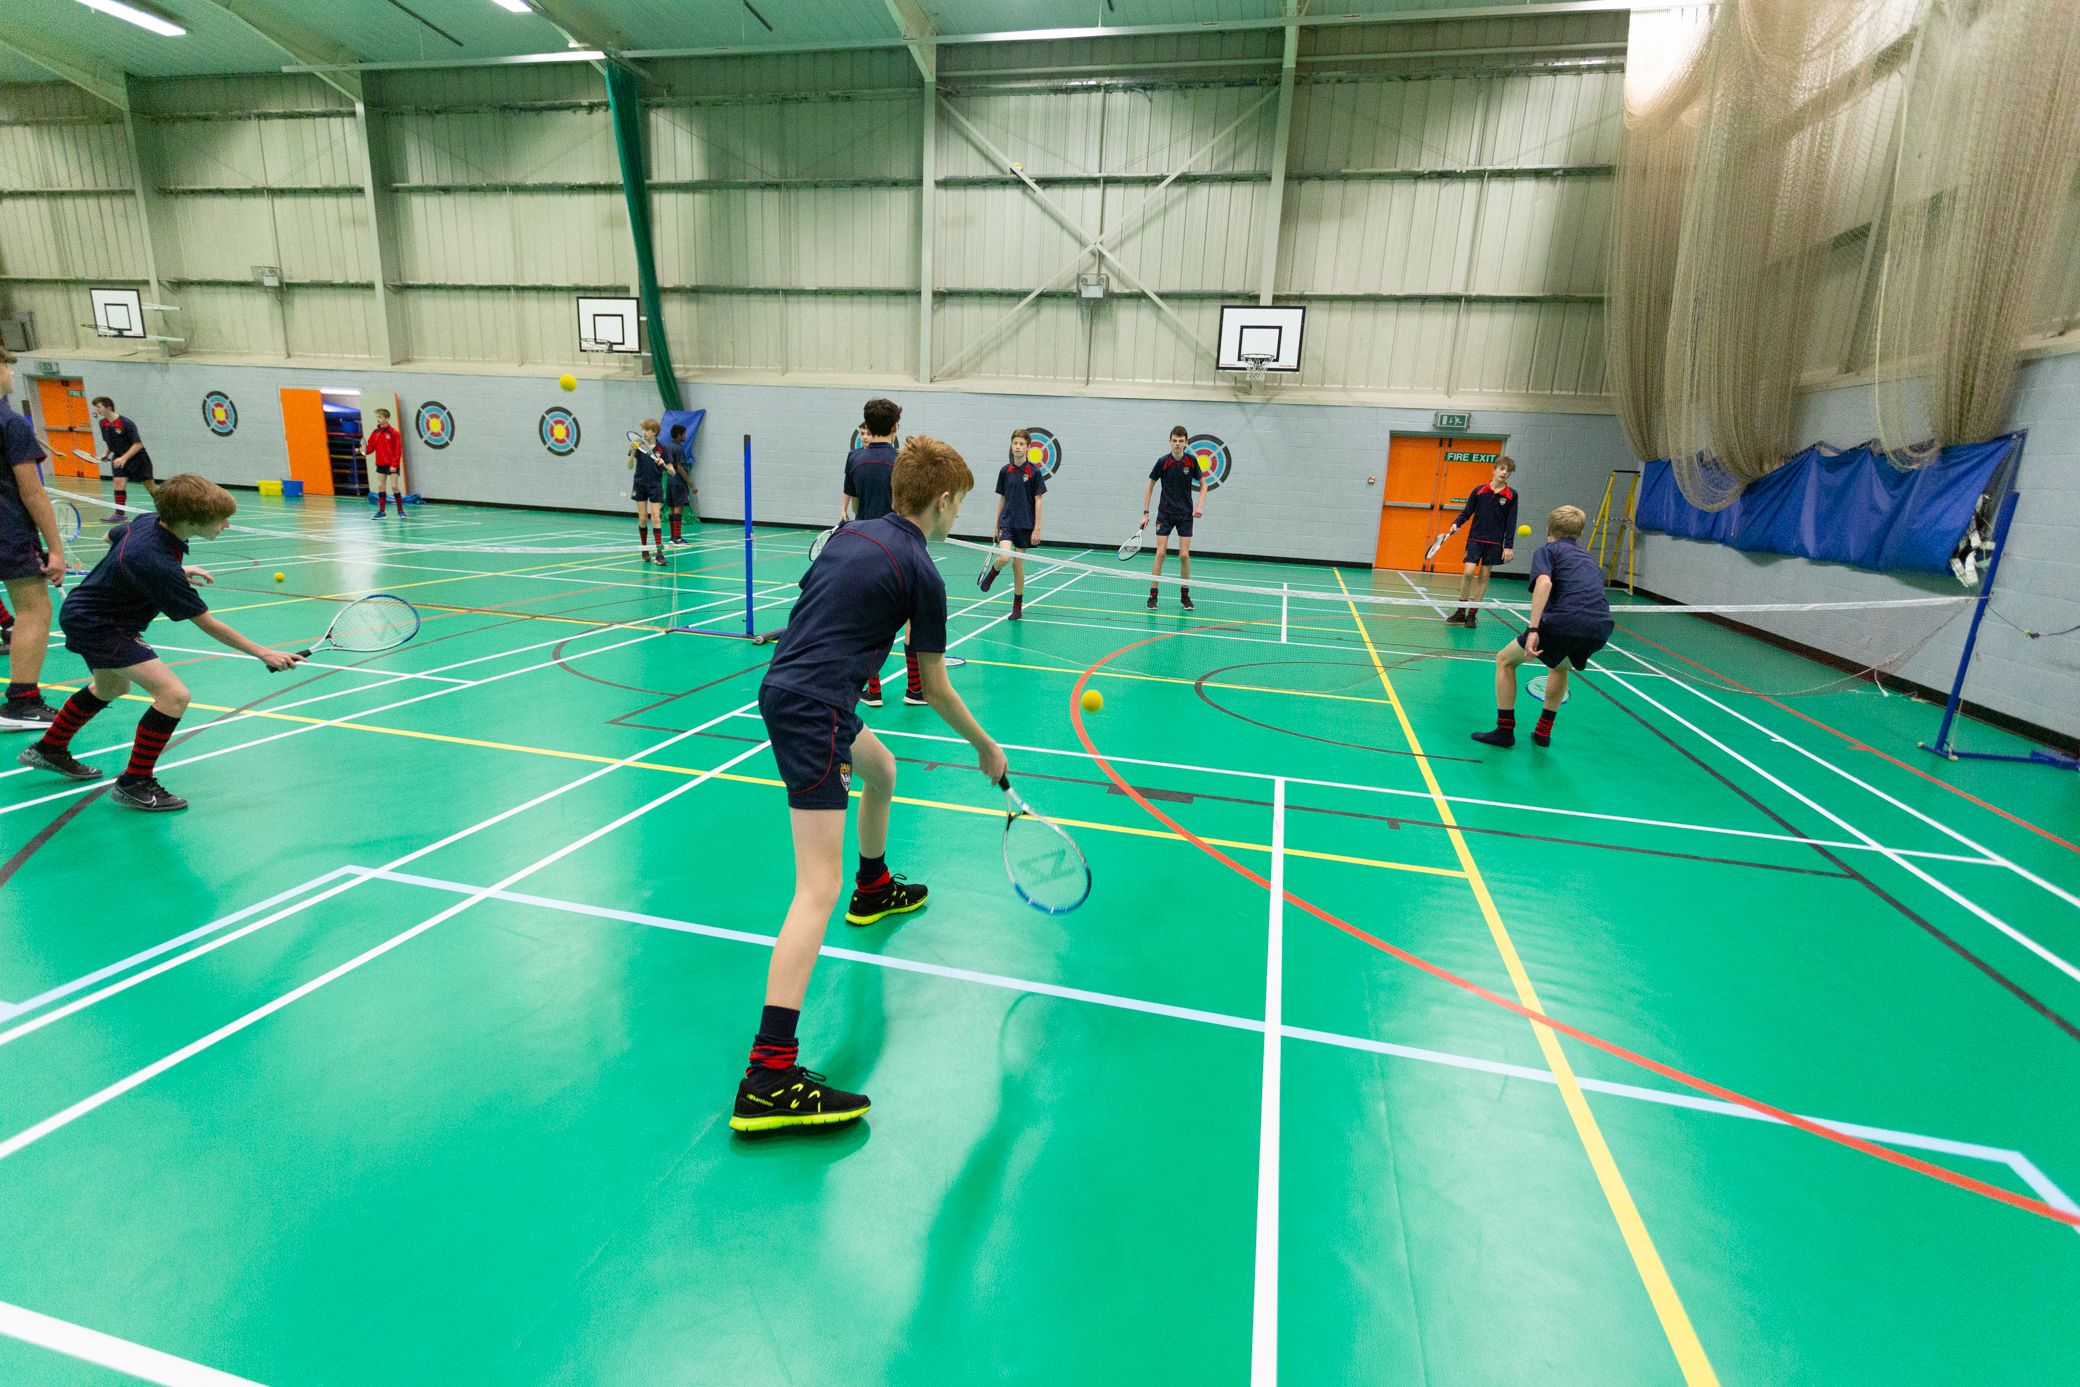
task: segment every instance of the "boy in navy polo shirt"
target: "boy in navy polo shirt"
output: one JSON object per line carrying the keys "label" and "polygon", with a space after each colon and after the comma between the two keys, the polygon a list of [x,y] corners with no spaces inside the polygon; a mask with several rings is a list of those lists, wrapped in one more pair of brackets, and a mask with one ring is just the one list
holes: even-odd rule
{"label": "boy in navy polo shirt", "polygon": [[[1143,527],[1148,523],[1150,496],[1159,482],[1163,491],[1156,512],[1158,541],[1151,576],[1161,576],[1170,534],[1174,531],[1178,536],[1181,578],[1180,601],[1186,611],[1196,610],[1189,592],[1190,550],[1195,518],[1202,518],[1206,492],[1205,479],[1197,458],[1186,453],[1189,434],[1182,424],[1171,430],[1169,451],[1157,459],[1144,490]],[[1152,582],[1147,603],[1148,610],[1157,609],[1159,587]],[[1194,484],[1198,487],[1195,501],[1192,494]]]}
{"label": "boy in navy polo shirt", "polygon": [[69,743],[82,726],[135,685],[141,685],[154,699],[137,726],[131,758],[109,795],[118,803],[154,813],[186,809],[188,801],[167,791],[155,778],[155,765],[189,703],[189,689],[139,636],[157,614],[188,621],[224,645],[261,660],[271,672],[288,669],[302,657],[264,648],[213,617],[192,584],[214,582],[208,571],[184,564],[190,540],[220,535],[237,505],[223,489],[196,474],[181,474],[157,489],[158,514],[143,516],[110,532],[108,553],[66,598],[61,612],[67,649],[83,657],[92,675],[91,686],[73,694],[41,740],[18,755],[19,764],[83,781],[101,778],[102,770],[81,763],[69,753]]}
{"label": "boy in navy polo shirt", "polygon": [[14,387],[13,355],[0,347],[0,580],[20,617],[9,622],[4,635],[11,672],[4,705],[0,705],[0,730],[43,730],[58,716],[42,699],[38,682],[46,652],[53,613],[49,587],[63,581],[66,563],[53,506],[41,480],[40,464],[47,455],[29,421],[7,403]]}
{"label": "boy in navy polo shirt", "polygon": [[1531,563],[1533,598],[1528,631],[1500,650],[1496,658],[1497,725],[1493,730],[1471,734],[1474,740],[1498,747],[1514,746],[1516,669],[1534,657],[1549,669],[1542,713],[1532,737],[1535,745],[1547,746],[1569,683],[1568,664],[1581,671],[1607,641],[1614,628],[1602,569],[1576,542],[1587,521],[1582,509],[1566,504],[1549,515],[1546,543],[1536,552]]}
{"label": "boy in navy polo shirt", "polygon": [[[1447,534],[1454,533],[1471,518],[1473,524],[1466,545],[1459,600],[1463,604],[1484,599],[1493,565],[1513,559],[1513,545],[1517,525],[1518,495],[1507,484],[1517,464],[1509,457],[1498,457],[1490,481],[1475,488]],[[1477,608],[1462,605],[1446,618],[1446,624],[1461,624],[1470,628],[1477,626]]]}
{"label": "boy in navy polo shirt", "polygon": [[[854,519],[877,519],[892,513],[891,482],[898,451],[895,439],[902,411],[900,406],[883,397],[866,401],[861,427],[862,445],[849,451],[845,463],[839,524],[845,524]],[[878,663],[862,690],[862,701],[872,708],[884,706]],[[907,690],[912,701],[922,702],[922,689],[913,674]],[[912,664],[906,651],[906,668]]]}
{"label": "boy in navy polo shirt", "polygon": [[[99,428],[114,470],[114,500],[119,508],[127,503],[127,481],[138,481],[150,495],[156,493],[152,461],[145,450],[135,423],[117,414],[111,397],[101,396],[90,402],[100,418]],[[127,513],[118,510],[103,518],[110,521],[127,519]]]}
{"label": "boy in navy polo shirt", "polygon": [[645,418],[639,426],[645,441],[629,445],[629,466],[634,472],[631,497],[636,503],[639,528],[640,561],[647,563],[653,559],[649,549],[651,526],[655,522],[656,536],[655,562],[661,566],[668,566],[664,550],[665,538],[661,508],[663,500],[663,462],[658,450],[659,421]]}
{"label": "boy in navy polo shirt", "polygon": [[860,684],[885,659],[899,630],[909,624],[929,703],[948,725],[976,748],[979,770],[993,783],[1006,774],[1006,757],[966,708],[944,672],[946,607],[945,586],[926,546],[948,535],[974,479],[958,453],[941,441],[913,435],[902,450],[892,474],[893,514],[839,528],[801,581],[802,590],[760,688],[760,709],[788,795],[796,868],[795,892],[773,952],[761,1021],[729,1125],[741,1131],[852,1121],[870,1110],[866,1096],[835,1090],[798,1063],[797,1027],[803,997],[842,883],[842,856],[850,783],[856,767],[863,781],[858,832],[860,863],[846,920],[860,926],[923,906],[928,889],[891,875],[886,864],[888,825],[897,768],[893,757],[853,711]]}
{"label": "boy in navy polo shirt", "polygon": [[676,546],[686,546],[682,531],[683,513],[698,489],[691,484],[690,463],[685,445],[685,425],[673,425],[669,441],[660,445],[666,474],[665,496],[670,518],[670,542]]}
{"label": "boy in navy polo shirt", "polygon": [[1030,432],[1020,428],[1011,437],[1011,459],[997,477],[998,508],[993,530],[1001,552],[988,560],[978,580],[981,591],[988,592],[1008,555],[1014,572],[1014,600],[1008,620],[1021,620],[1024,585],[1022,553],[1037,544],[1047,480],[1040,466],[1032,461]]}

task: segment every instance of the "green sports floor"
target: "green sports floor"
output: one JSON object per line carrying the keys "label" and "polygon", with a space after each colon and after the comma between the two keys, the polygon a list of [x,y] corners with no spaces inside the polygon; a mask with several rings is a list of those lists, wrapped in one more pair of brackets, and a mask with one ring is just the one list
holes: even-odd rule
{"label": "green sports floor", "polygon": [[[1417,596],[1425,575],[1202,561],[1193,616],[1100,552],[1053,548],[1030,564],[1027,618],[1009,623],[1009,576],[981,598],[972,553],[943,545],[959,686],[1037,808],[1070,824],[1096,875],[1088,905],[1057,919],[1020,905],[999,865],[1000,799],[928,708],[861,710],[902,760],[890,866],[933,889],[928,910],[865,930],[835,922],[803,1014],[803,1059],[875,1103],[856,1127],[747,1140],[726,1125],[793,871],[785,809],[753,700],[769,647],[668,629],[742,611],[741,531],[696,526],[668,572],[636,563],[630,524],[594,517],[432,505],[377,523],[363,503],[241,497],[240,530],[198,550],[219,616],[264,643],[307,646],[346,597],[387,589],[423,607],[419,638],[378,657],[331,652],[278,677],[163,621],[150,634],[196,695],[160,776],[192,809],[153,817],[0,763],[0,1384],[853,1384],[864,1383],[1981,1384],[2073,1381],[2080,1137],[2080,777],[2046,768],[1926,758],[1940,709],[1858,683],[1791,698],[1835,673],[1691,616],[1629,616],[1565,709],[1551,749],[1478,747],[1505,622],[1446,628],[1431,607],[1359,608],[1341,590]],[[807,535],[762,531],[754,576],[762,628],[785,620]],[[113,773],[140,703],[104,713],[74,748]],[[1305,587],[1283,628],[1278,598],[1216,592],[1207,581]],[[1969,722],[1958,740],[1983,751],[2021,744]],[[83,669],[60,651],[44,680],[62,691]]]}

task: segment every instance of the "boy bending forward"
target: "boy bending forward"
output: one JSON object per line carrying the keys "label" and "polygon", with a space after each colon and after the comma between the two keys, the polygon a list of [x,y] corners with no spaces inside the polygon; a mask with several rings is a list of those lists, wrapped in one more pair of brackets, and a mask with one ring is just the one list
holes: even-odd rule
{"label": "boy bending forward", "polygon": [[1527,632],[1500,650],[1496,658],[1497,725],[1493,730],[1471,734],[1474,740],[1503,748],[1515,745],[1516,668],[1535,657],[1549,668],[1542,712],[1532,737],[1536,746],[1547,746],[1569,683],[1568,664],[1581,671],[1607,641],[1614,628],[1601,567],[1575,543],[1586,523],[1585,512],[1568,504],[1553,511],[1548,519],[1547,540],[1531,559],[1533,600]]}
{"label": "boy bending forward", "polygon": [[862,684],[882,663],[907,622],[926,702],[977,750],[979,770],[994,783],[1007,771],[1004,753],[973,718],[945,676],[945,585],[925,546],[948,535],[974,479],[960,455],[943,442],[918,434],[905,443],[892,471],[892,514],[839,528],[801,581],[802,592],[760,688],[760,707],[787,792],[796,865],[796,887],[772,956],[761,1022],[736,1099],[730,1126],[741,1131],[852,1121],[869,1112],[868,1097],[835,1089],[798,1062],[797,1026],[807,985],[841,886],[845,824],[854,770],[863,781],[858,832],[860,860],[846,920],[860,926],[924,906],[928,888],[892,876],[886,864],[889,817],[897,768],[893,757],[853,710]]}

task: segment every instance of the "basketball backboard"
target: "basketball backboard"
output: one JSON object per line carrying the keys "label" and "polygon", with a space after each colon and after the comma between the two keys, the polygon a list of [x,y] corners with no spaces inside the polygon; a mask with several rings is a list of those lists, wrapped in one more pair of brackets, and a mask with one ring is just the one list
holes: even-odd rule
{"label": "basketball backboard", "polygon": [[146,338],[140,292],[134,289],[89,288],[96,334],[102,337]]}
{"label": "basketball backboard", "polygon": [[1222,305],[1216,365],[1220,370],[1242,372],[1255,368],[1269,372],[1297,372],[1300,366],[1305,307],[1296,306]]}
{"label": "basketball backboard", "polygon": [[638,298],[578,296],[577,301],[578,349],[586,353],[640,354]]}

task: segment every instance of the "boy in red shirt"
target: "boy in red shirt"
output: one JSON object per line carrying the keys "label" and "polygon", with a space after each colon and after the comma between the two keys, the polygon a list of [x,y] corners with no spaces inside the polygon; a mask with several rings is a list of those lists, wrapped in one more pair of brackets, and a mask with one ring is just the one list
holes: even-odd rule
{"label": "boy in red shirt", "polygon": [[403,495],[401,489],[401,434],[391,424],[389,411],[380,408],[375,411],[376,427],[368,434],[363,453],[374,459],[374,481],[373,492],[378,505],[377,518],[385,514],[390,496],[396,496],[400,517],[403,511]]}

